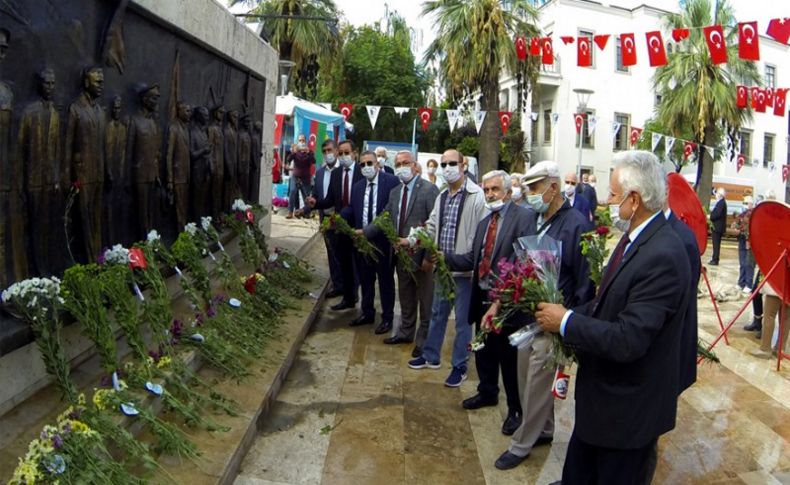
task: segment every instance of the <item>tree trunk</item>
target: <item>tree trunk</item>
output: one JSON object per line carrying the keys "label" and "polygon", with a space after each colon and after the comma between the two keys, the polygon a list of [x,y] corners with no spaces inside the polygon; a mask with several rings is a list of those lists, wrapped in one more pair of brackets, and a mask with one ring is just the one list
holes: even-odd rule
{"label": "tree trunk", "polygon": [[481,128],[479,140],[479,169],[478,180],[481,180],[481,176],[489,171],[497,169],[499,162],[500,149],[499,138],[500,130],[498,117],[499,105],[498,76],[496,79],[492,79],[488,85],[483,88],[481,103],[483,110],[487,111],[486,117]]}
{"label": "tree trunk", "polygon": [[[699,163],[697,177],[697,182],[696,191],[702,205],[704,210],[709,206],[711,198],[713,170],[713,165],[714,161],[711,156],[708,150],[704,150],[703,156]],[[704,145],[715,146],[715,128],[712,123],[705,129],[704,138],[701,143]]]}

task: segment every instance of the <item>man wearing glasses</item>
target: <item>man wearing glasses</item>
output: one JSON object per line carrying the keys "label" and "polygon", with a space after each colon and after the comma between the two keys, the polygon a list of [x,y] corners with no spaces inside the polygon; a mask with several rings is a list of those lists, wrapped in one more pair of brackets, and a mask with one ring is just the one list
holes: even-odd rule
{"label": "man wearing glasses", "polygon": [[[437,198],[430,216],[426,224],[426,231],[433,237],[442,253],[447,254],[465,254],[472,250],[476,229],[480,220],[486,215],[485,199],[482,189],[464,176],[461,153],[451,148],[443,153],[440,165],[448,185]],[[473,271],[453,272],[456,287],[455,301],[446,300],[442,295],[441,285],[437,283],[435,287],[431,320],[427,339],[421,356],[409,361],[408,366],[413,369],[440,369],[440,356],[449,315],[454,305],[456,321],[456,333],[453,347],[451,372],[445,382],[447,387],[459,387],[467,376],[468,347],[472,337],[472,328],[469,323],[469,311],[472,288],[471,278]]]}

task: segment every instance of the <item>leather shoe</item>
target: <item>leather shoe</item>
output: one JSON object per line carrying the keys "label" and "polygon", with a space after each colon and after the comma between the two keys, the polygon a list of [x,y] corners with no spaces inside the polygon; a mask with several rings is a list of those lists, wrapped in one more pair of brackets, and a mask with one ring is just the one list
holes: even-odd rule
{"label": "leather shoe", "polygon": [[533,446],[533,448],[537,447],[551,444],[553,441],[553,436],[540,436],[536,441]]}
{"label": "leather shoe", "polygon": [[524,461],[530,455],[526,455],[522,457],[516,455],[506,450],[495,462],[495,468],[502,470],[506,470],[514,468]]}
{"label": "leather shoe", "polygon": [[325,295],[326,298],[334,298],[342,295],[343,293],[342,291],[333,289],[332,290],[327,292]]}
{"label": "leather shoe", "polygon": [[501,430],[503,435],[509,436],[513,435],[518,428],[521,424],[522,419],[520,414],[508,414],[508,415],[502,426]]}
{"label": "leather shoe", "polygon": [[363,325],[372,324],[374,323],[374,317],[366,317],[368,316],[361,315],[352,321],[349,325],[349,326],[354,327]]}
{"label": "leather shoe", "polygon": [[420,357],[422,354],[422,348],[419,346],[415,346],[411,354],[414,358]]}
{"label": "leather shoe", "polygon": [[384,339],[383,342],[384,344],[391,345],[408,343],[412,343],[412,339],[411,339],[404,337],[399,336],[395,335],[397,336],[392,336]]}
{"label": "leather shoe", "polygon": [[392,329],[392,322],[382,320],[378,326],[376,328],[374,332],[378,335],[390,332]]}
{"label": "leather shoe", "polygon": [[498,404],[498,400],[496,397],[490,398],[485,397],[478,393],[478,394],[464,400],[463,399],[462,406],[463,408],[469,410],[473,410],[489,406],[495,406]]}
{"label": "leather shoe", "polygon": [[708,265],[717,266],[719,265],[718,261],[709,260]]}
{"label": "leather shoe", "polygon": [[762,323],[761,319],[756,319],[755,317],[752,322],[744,327],[744,330],[749,331],[760,331],[762,328]]}
{"label": "leather shoe", "polygon": [[341,300],[340,302],[330,307],[332,310],[336,311],[353,308],[355,307],[355,304],[349,302],[345,300]]}

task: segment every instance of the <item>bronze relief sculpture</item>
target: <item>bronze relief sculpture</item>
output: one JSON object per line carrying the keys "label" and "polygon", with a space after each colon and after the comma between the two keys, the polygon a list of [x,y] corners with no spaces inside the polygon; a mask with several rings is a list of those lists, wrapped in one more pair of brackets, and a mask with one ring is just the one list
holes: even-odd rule
{"label": "bronze relief sculpture", "polygon": [[239,112],[235,110],[228,111],[228,120],[224,132],[224,203],[223,210],[227,212],[233,203],[234,199],[239,196],[238,191],[238,130]]}
{"label": "bronze relief sculpture", "polygon": [[107,194],[106,215],[105,224],[108,228],[107,233],[107,240],[110,245],[118,243],[128,244],[129,240],[124,229],[128,224],[128,219],[130,215],[128,200],[131,194],[130,176],[126,159],[126,154],[128,131],[128,120],[123,118],[123,102],[121,96],[114,96],[110,111],[110,118],[107,124],[105,144],[105,153],[107,169],[107,177],[105,188]]}
{"label": "bronze relief sculpture", "polygon": [[206,107],[198,107],[193,110],[193,125],[190,131],[189,141],[190,145],[190,185],[192,214],[194,219],[211,214],[212,198],[212,157],[213,147],[209,141],[208,132],[209,113]]}
{"label": "bronze relief sculpture", "polygon": [[217,215],[223,212],[229,211],[230,207],[224,207],[223,200],[224,178],[224,153],[225,149],[223,123],[225,116],[225,108],[221,105],[214,108],[212,112],[212,121],[208,129],[208,138],[213,150],[211,155],[212,169],[212,215]]}
{"label": "bronze relief sculpture", "polygon": [[161,189],[160,170],[160,163],[162,140],[162,136],[159,124],[156,118],[159,105],[160,93],[159,85],[143,85],[138,89],[141,105],[139,112],[133,116],[130,122],[128,133],[128,158],[131,163],[139,231],[137,238],[142,237],[150,230],[154,228],[154,215],[157,209],[159,200],[158,196]]}
{"label": "bronze relief sculpture", "polygon": [[250,116],[245,114],[242,120],[242,127],[238,135],[238,158],[237,187],[241,197],[245,200],[250,200],[250,167],[252,155],[252,141],[250,131],[252,126]]}
{"label": "bronze relief sculpture", "polygon": [[168,127],[167,152],[166,156],[167,176],[167,184],[168,192],[175,205],[177,227],[180,232],[186,224],[189,214],[190,153],[190,138],[188,125],[192,114],[191,107],[185,103],[178,101],[176,110],[177,114]]}

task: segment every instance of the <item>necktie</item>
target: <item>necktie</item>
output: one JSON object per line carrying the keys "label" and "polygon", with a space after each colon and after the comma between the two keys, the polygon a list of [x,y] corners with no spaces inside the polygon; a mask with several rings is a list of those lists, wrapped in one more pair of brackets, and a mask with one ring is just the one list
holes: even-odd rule
{"label": "necktie", "polygon": [[368,199],[368,204],[367,219],[366,224],[370,224],[374,217],[373,200],[374,202],[374,189],[375,183],[369,183],[368,188],[369,188]]}
{"label": "necktie", "polygon": [[343,179],[342,200],[342,204],[344,208],[349,205],[349,188],[348,186],[349,168],[345,168],[344,171]]}
{"label": "necktie", "polygon": [[494,212],[489,223],[487,232],[483,254],[479,267],[478,278],[482,281],[488,274],[491,267],[491,259],[496,240],[498,220],[499,212]]}
{"label": "necktie", "polygon": [[402,193],[402,197],[399,214],[399,219],[398,230],[401,237],[405,236],[405,227],[407,207],[408,197],[408,186],[404,183]]}
{"label": "necktie", "polygon": [[610,281],[613,277],[623,258],[624,254],[625,248],[630,240],[627,234],[624,234],[615,249],[611,257],[607,266],[600,285],[598,293],[599,298]]}

